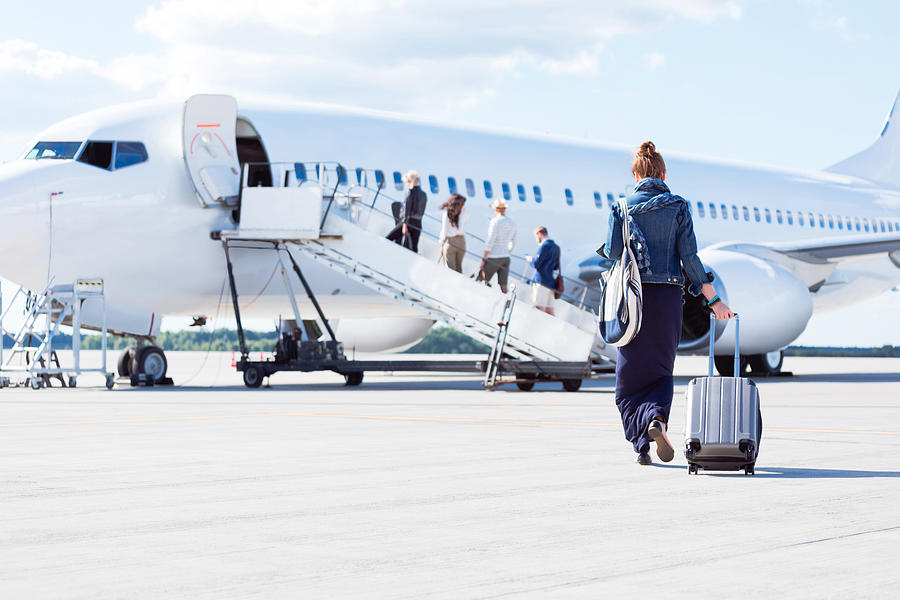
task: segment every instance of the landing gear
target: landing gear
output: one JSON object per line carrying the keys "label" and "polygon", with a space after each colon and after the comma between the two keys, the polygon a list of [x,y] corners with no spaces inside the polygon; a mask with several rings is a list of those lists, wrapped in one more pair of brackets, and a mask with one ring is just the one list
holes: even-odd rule
{"label": "landing gear", "polygon": [[155,383],[160,383],[166,378],[167,364],[167,360],[162,349],[156,346],[149,345],[135,349],[133,358],[130,362],[130,375],[144,374],[150,376]]}
{"label": "landing gear", "polygon": [[129,346],[123,350],[118,359],[117,366],[117,372],[120,377],[129,377],[131,373],[131,363],[134,357],[135,347],[133,346]]}
{"label": "landing gear", "polygon": [[[737,375],[734,372],[734,355],[716,355],[714,359],[716,369],[720,376],[725,377],[733,377]],[[738,377],[745,371],[749,360],[743,357],[742,356],[740,365],[741,373],[737,374]]]}
{"label": "landing gear", "polygon": [[783,361],[783,351],[779,350],[775,350],[764,354],[749,356],[749,363],[752,371],[766,374],[767,375],[777,375],[781,373]]}

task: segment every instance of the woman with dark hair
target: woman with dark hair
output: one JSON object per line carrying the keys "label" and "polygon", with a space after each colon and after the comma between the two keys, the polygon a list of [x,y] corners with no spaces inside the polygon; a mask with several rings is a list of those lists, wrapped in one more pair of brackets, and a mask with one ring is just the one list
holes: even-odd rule
{"label": "woman with dark hair", "polygon": [[[666,164],[652,142],[646,141],[636,152],[632,170],[636,183],[633,193],[626,199],[631,236],[630,243],[641,273],[643,311],[640,331],[630,343],[620,348],[616,366],[616,403],[621,415],[625,435],[638,455],[636,463],[650,465],[650,442],[655,440],[658,457],[664,462],[672,461],[675,452],[666,432],[674,391],[673,367],[682,325],[683,287],[689,282],[688,292],[695,296],[702,294],[707,300],[707,304],[719,319],[732,319],[733,313],[718,296],[711,284],[714,276],[707,272],[698,257],[690,209],[683,197],[672,194],[665,182]],[[614,204],[611,211],[606,247],[610,258],[618,259],[623,251],[622,220],[624,216],[619,206]]]}
{"label": "woman with dark hair", "polygon": [[462,263],[466,248],[464,232],[464,224],[468,218],[465,209],[466,198],[459,194],[453,193],[448,200],[441,205],[442,217],[442,226],[440,236],[441,251],[445,264],[450,268],[458,272],[462,272]]}

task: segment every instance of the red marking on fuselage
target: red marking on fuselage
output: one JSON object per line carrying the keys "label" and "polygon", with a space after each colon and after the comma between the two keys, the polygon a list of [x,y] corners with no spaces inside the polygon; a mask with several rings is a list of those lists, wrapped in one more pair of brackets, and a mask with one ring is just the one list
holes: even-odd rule
{"label": "red marking on fuselage", "polygon": [[216,128],[220,127],[220,124],[197,124],[196,127],[201,128]]}

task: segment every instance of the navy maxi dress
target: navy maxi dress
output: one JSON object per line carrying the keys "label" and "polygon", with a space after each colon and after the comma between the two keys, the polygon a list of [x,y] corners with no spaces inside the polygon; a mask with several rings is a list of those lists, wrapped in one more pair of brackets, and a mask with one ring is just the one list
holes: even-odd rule
{"label": "navy maxi dress", "polygon": [[680,339],[682,321],[683,291],[681,285],[642,283],[643,307],[641,330],[629,344],[619,348],[619,355],[616,365],[616,404],[620,412],[626,439],[633,444],[635,452],[649,452],[651,439],[646,431],[652,420],[657,417],[667,424],[673,399],[674,387],[673,369],[677,345]]}

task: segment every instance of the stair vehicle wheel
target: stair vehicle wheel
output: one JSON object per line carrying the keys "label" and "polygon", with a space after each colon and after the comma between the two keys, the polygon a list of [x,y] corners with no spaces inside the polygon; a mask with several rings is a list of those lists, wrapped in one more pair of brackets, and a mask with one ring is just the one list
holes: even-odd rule
{"label": "stair vehicle wheel", "polygon": [[749,363],[753,371],[763,373],[769,375],[777,375],[781,372],[783,361],[783,353],[780,349],[763,354],[757,355],[753,355],[749,357]]}
{"label": "stair vehicle wheel", "polygon": [[246,387],[251,388],[258,388],[261,386],[264,376],[263,370],[260,366],[249,365],[243,372],[243,380]]}
{"label": "stair vehicle wheel", "polygon": [[76,376],[73,375],[68,378],[68,387],[71,388],[75,388],[77,385],[77,381]]}
{"label": "stair vehicle wheel", "polygon": [[134,356],[135,346],[129,346],[123,350],[119,356],[117,364],[117,372],[120,377],[129,377],[131,373],[131,363]]}
{"label": "stair vehicle wheel", "polygon": [[130,370],[131,374],[145,374],[151,377],[155,383],[161,382],[165,378],[167,369],[167,360],[162,349],[156,346],[145,346],[135,350],[133,358],[130,365]]}
{"label": "stair vehicle wheel", "polygon": [[579,390],[582,383],[582,379],[566,379],[562,381],[564,390],[570,392],[575,392]]}
{"label": "stair vehicle wheel", "polygon": [[106,376],[105,384],[107,389],[111,389],[114,387],[115,383],[115,374],[109,372]]}
{"label": "stair vehicle wheel", "polygon": [[35,390],[39,390],[42,386],[42,382],[40,378],[38,377],[32,377],[29,381],[30,387]]}
{"label": "stair vehicle wheel", "polygon": [[359,386],[362,382],[364,373],[362,372],[344,373],[345,381],[345,385],[350,387],[355,386]]}
{"label": "stair vehicle wheel", "polygon": [[516,384],[519,390],[526,392],[531,391],[535,385],[535,381],[532,379],[520,378],[522,379],[517,379]]}

